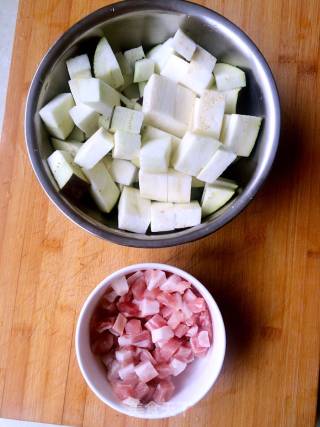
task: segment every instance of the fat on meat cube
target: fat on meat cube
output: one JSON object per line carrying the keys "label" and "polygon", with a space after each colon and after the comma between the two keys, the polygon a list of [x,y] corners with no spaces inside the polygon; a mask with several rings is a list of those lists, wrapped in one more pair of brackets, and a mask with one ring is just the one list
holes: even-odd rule
{"label": "fat on meat cube", "polygon": [[111,283],[111,286],[117,294],[117,295],[121,296],[126,294],[128,292],[129,288],[127,281],[124,275],[121,277],[115,280]]}
{"label": "fat on meat cube", "polygon": [[161,356],[166,360],[168,360],[173,356],[180,346],[181,344],[180,340],[179,340],[176,338],[171,338],[171,339],[165,342],[160,351]]}
{"label": "fat on meat cube", "polygon": [[183,322],[184,318],[183,313],[180,311],[174,311],[169,318],[167,322],[168,326],[169,326],[174,330],[176,329],[181,322]]}
{"label": "fat on meat cube", "polygon": [[175,387],[171,380],[169,378],[167,379],[161,380],[157,385],[157,386],[153,395],[153,398],[156,403],[163,403],[169,400],[172,396],[174,392]]}
{"label": "fat on meat cube", "polygon": [[173,358],[170,363],[171,371],[173,376],[177,376],[178,375],[186,369],[187,364],[176,358]]}
{"label": "fat on meat cube", "polygon": [[144,382],[139,381],[137,385],[135,386],[134,391],[134,397],[137,399],[141,400],[144,398],[145,398],[149,391],[149,386]]}
{"label": "fat on meat cube", "polygon": [[126,323],[125,328],[126,334],[129,334],[136,335],[143,331],[142,330],[141,321],[138,319],[131,319]]}
{"label": "fat on meat cube", "polygon": [[151,290],[157,287],[160,287],[166,280],[166,275],[164,271],[158,270],[146,270],[144,274],[147,287],[148,290]]}
{"label": "fat on meat cube", "polygon": [[209,336],[207,331],[200,331],[198,335],[198,343],[200,347],[210,348],[210,343]]}
{"label": "fat on meat cube", "polygon": [[150,361],[145,361],[138,364],[135,368],[135,372],[141,381],[146,383],[154,378],[158,376],[158,373]]}
{"label": "fat on meat cube", "polygon": [[192,337],[197,335],[198,331],[198,325],[193,325],[195,326],[190,327],[185,335],[189,337]]}
{"label": "fat on meat cube", "polygon": [[169,326],[163,326],[163,327],[156,329],[152,330],[151,333],[152,337],[152,341],[155,343],[162,340],[168,340],[174,336],[174,334],[172,330]]}
{"label": "fat on meat cube", "polygon": [[200,297],[197,297],[195,300],[191,301],[188,303],[188,307],[190,308],[193,313],[200,313],[200,312],[205,310],[206,308],[206,304],[204,299]]}
{"label": "fat on meat cube", "polygon": [[191,285],[187,282],[182,280],[178,275],[174,274],[173,273],[160,287],[160,289],[167,292],[177,292],[181,294],[183,294],[188,287]]}
{"label": "fat on meat cube", "polygon": [[140,307],[141,313],[141,315],[144,317],[151,315],[153,315],[159,313],[160,305],[158,301],[156,300],[153,301],[145,298],[141,301]]}
{"label": "fat on meat cube", "polygon": [[130,287],[137,279],[138,279],[143,277],[144,275],[145,274],[141,271],[137,271],[131,275],[127,278],[127,282]]}
{"label": "fat on meat cube", "polygon": [[155,329],[161,328],[161,327],[166,325],[167,324],[165,320],[158,314],[156,314],[150,319],[146,322],[144,326],[150,331],[154,330]]}
{"label": "fat on meat cube", "polygon": [[128,398],[133,396],[134,387],[133,386],[129,384],[125,384],[121,381],[117,381],[113,383],[113,390],[117,397],[122,401]]}
{"label": "fat on meat cube", "polygon": [[174,330],[175,336],[179,337],[177,338],[182,338],[188,331],[189,330],[188,326],[182,323]]}
{"label": "fat on meat cube", "polygon": [[115,321],[115,322],[110,331],[116,335],[122,335],[127,321],[126,317],[119,313]]}
{"label": "fat on meat cube", "polygon": [[123,335],[118,337],[118,343],[120,347],[126,346],[130,346],[132,343],[132,337],[128,335]]}
{"label": "fat on meat cube", "polygon": [[129,347],[130,348],[120,348],[119,350],[115,351],[115,359],[123,365],[127,363],[132,363],[134,354],[133,350]]}
{"label": "fat on meat cube", "polygon": [[159,378],[162,379],[163,379],[167,378],[171,376],[171,368],[168,363],[161,363],[157,365],[157,370],[159,374]]}

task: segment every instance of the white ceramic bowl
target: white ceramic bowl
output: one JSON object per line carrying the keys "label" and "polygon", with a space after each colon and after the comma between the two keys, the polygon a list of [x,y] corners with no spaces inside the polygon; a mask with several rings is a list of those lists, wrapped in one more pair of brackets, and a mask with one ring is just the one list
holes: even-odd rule
{"label": "white ceramic bowl", "polygon": [[[103,280],[89,295],[80,313],[77,325],[76,336],[76,354],[80,369],[88,385],[98,398],[114,409],[124,414],[140,418],[157,419],[176,415],[188,409],[204,397],[216,381],[221,369],[224,360],[226,341],[224,324],[218,307],[208,290],[195,278],[181,269],[166,264],[144,263],[129,266],[115,272]],[[97,357],[90,350],[89,328],[90,320],[97,304],[111,282],[120,276],[129,274],[139,270],[146,270],[148,269],[160,269],[180,276],[191,283],[199,292],[206,301],[212,318],[214,341],[205,358],[195,359],[182,374],[175,378],[176,389],[172,398],[166,404],[134,408],[125,405],[115,396],[107,379],[105,369]]]}

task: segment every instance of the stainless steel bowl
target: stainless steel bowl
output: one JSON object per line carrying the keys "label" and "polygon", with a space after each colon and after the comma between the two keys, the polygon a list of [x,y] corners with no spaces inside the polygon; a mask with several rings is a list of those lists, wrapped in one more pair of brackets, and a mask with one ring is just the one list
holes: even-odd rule
{"label": "stainless steel bowl", "polygon": [[[271,167],[277,150],[280,127],[280,110],[278,93],[270,68],[260,52],[251,40],[239,28],[222,16],[210,10],[195,4],[180,0],[127,0],[98,10],[81,20],[64,33],[49,50],[43,59],[33,79],[27,100],[25,122],[25,135],[31,163],[40,183],[50,199],[72,221],[87,231],[97,236],[119,244],[138,247],[163,247],[177,245],[201,238],[217,230],[239,214],[252,199],[264,181]],[[222,61],[239,66],[246,71],[247,87],[241,91],[237,111],[243,114],[264,116],[263,125],[254,151],[249,158],[241,158],[228,169],[228,175],[233,178],[240,184],[242,189],[236,197],[218,212],[210,216],[199,226],[176,232],[140,235],[118,230],[116,212],[110,215],[101,214],[90,202],[77,206],[58,192],[58,188],[47,166],[46,159],[52,151],[48,135],[39,117],[38,110],[55,95],[68,90],[68,78],[65,63],[66,59],[77,54],[88,52],[92,55],[98,39],[104,33],[115,50],[124,50],[141,44],[147,48],[162,42],[171,36],[180,27],[187,31],[196,42],[216,56]]]}

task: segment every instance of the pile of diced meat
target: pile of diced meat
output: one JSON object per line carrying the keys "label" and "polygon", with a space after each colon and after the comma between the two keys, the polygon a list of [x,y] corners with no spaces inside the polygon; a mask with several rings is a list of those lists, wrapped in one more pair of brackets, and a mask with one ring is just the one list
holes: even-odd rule
{"label": "pile of diced meat", "polygon": [[182,373],[195,357],[205,356],[212,342],[212,321],[205,301],[198,293],[191,284],[175,274],[169,274],[159,270],[138,271],[127,277],[123,276],[113,281],[99,303],[91,320],[91,346],[93,353],[99,356],[107,369],[107,377],[117,397],[127,405],[134,406],[151,402],[162,403],[170,400],[175,388],[173,378]]}

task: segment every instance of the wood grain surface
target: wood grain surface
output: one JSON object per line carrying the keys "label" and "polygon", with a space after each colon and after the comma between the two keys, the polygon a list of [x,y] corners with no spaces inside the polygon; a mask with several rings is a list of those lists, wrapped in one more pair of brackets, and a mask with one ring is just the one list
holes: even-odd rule
{"label": "wood grain surface", "polygon": [[[104,0],[20,0],[4,127],[0,147],[0,414],[4,417],[89,427],[116,426],[232,426],[243,427],[314,426],[317,396],[319,359],[320,189],[320,104],[319,99],[320,87],[319,70],[320,2],[316,0],[267,0],[208,0],[201,3],[223,14],[241,27],[252,37],[268,60],[275,75],[282,101],[282,134],[279,154],[269,179],[254,201],[238,218],[213,235],[201,241],[171,249],[151,250],[124,248],[94,238],[72,224],[50,203],[36,180],[29,163],[24,143],[23,124],[26,94],[37,65],[51,43],[71,25],[90,12],[108,3]],[[74,348],[74,328],[79,311],[87,295],[97,283],[112,271],[131,263],[151,261],[169,263],[187,270],[206,284],[221,307],[227,330],[227,356],[222,374],[213,390],[197,405],[182,415],[168,420],[148,422],[130,419],[104,406],[87,388],[77,366]]]}

